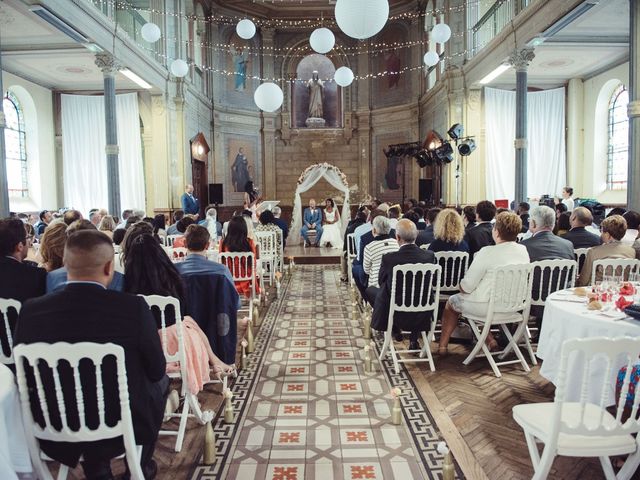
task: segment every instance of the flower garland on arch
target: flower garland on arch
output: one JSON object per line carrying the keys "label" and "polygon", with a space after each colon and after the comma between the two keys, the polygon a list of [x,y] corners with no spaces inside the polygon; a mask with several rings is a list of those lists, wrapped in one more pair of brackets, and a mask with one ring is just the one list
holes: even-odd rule
{"label": "flower garland on arch", "polygon": [[309,172],[319,167],[323,167],[329,170],[335,171],[340,177],[346,187],[350,187],[346,176],[339,168],[334,165],[325,162],[311,165],[305,169],[299,177],[296,185],[300,185]]}

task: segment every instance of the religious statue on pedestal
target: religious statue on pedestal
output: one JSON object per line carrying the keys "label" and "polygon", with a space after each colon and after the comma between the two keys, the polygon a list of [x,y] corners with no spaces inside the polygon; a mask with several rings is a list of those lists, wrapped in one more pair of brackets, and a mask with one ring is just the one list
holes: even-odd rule
{"label": "religious statue on pedestal", "polygon": [[308,117],[305,123],[307,127],[324,127],[326,123],[324,116],[323,106],[324,92],[324,83],[319,79],[319,75],[318,71],[313,71],[311,79],[307,82],[307,86],[309,93],[309,102]]}

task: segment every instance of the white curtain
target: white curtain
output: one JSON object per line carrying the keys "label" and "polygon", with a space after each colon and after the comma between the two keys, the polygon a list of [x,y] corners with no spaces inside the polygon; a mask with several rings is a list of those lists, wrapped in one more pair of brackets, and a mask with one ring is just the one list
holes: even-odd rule
{"label": "white curtain", "polygon": [[330,169],[328,164],[320,164],[315,166],[304,178],[301,184],[298,185],[295,194],[292,216],[293,220],[289,233],[287,241],[290,244],[298,244],[300,240],[300,231],[302,227],[302,213],[301,194],[309,190],[323,177],[327,180],[329,184],[343,193],[344,197],[344,201],[341,214],[341,231],[343,235],[350,218],[349,193],[349,188],[343,181],[339,173],[335,169]]}
{"label": "white curtain", "polygon": [[[63,173],[65,205],[79,210],[85,214],[92,208],[104,208],[108,207],[107,180],[104,96],[61,95],[61,119],[63,138]],[[119,167],[121,208],[145,209],[145,190],[137,93],[116,95],[117,132],[119,149]],[[119,216],[121,212],[108,212]]]}
{"label": "white curtain", "polygon": [[[544,194],[559,195],[566,181],[565,116],[565,88],[528,93],[527,131],[528,141],[528,178],[527,193],[530,198]],[[487,169],[486,180],[487,198],[491,200],[500,199],[513,199],[515,194],[515,119],[516,107],[515,92],[489,88],[485,88],[485,120],[486,132],[485,153]]]}

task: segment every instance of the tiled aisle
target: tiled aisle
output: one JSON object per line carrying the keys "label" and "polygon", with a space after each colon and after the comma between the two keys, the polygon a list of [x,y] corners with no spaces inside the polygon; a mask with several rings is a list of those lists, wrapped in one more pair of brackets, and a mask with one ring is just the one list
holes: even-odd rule
{"label": "tiled aisle", "polygon": [[[435,452],[436,433],[420,411],[405,413],[405,417],[422,436],[410,435],[405,424],[397,427],[391,423],[389,386],[382,371],[365,374],[362,358],[365,341],[359,323],[351,320],[351,306],[346,288],[340,286],[338,269],[334,267],[298,266],[288,288],[274,324],[264,323],[260,335],[268,334],[267,327],[273,326],[271,338],[265,346],[263,363],[243,411],[238,433],[234,434],[219,477],[209,477],[204,470],[196,473],[193,478],[259,479],[277,480],[330,479],[408,479],[440,478],[435,470],[426,471],[422,462],[439,465],[441,459]],[[418,444],[422,452],[414,450]]]}

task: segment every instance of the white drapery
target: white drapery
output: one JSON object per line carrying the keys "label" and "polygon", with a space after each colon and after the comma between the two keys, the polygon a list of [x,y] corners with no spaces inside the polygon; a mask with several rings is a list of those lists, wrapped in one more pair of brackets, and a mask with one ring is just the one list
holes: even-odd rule
{"label": "white drapery", "polygon": [[[527,130],[528,141],[527,184],[527,193],[529,197],[540,196],[544,194],[559,195],[566,183],[565,114],[565,88],[559,88],[545,91],[528,93]],[[515,92],[489,88],[485,88],[485,118],[486,132],[485,153],[487,169],[486,182],[487,198],[491,200],[500,199],[513,199],[515,194],[515,121],[516,107]]]}
{"label": "white drapery", "polygon": [[302,181],[297,187],[295,194],[292,216],[293,220],[289,233],[287,241],[290,245],[298,244],[301,236],[302,220],[302,211],[301,194],[312,188],[320,179],[325,178],[331,186],[335,188],[344,194],[344,201],[341,214],[341,232],[343,235],[350,218],[349,191],[348,185],[343,181],[341,172],[335,167],[326,163],[315,165],[307,172]]}
{"label": "white drapery", "polygon": [[[62,95],[61,106],[61,121],[63,137],[63,170],[65,205],[77,209],[86,214],[92,208],[104,208],[108,207],[107,175],[104,96]],[[119,149],[119,171],[121,204],[122,208],[145,209],[145,191],[138,102],[136,93],[116,95],[117,132]],[[121,212],[108,212],[119,216]]]}

